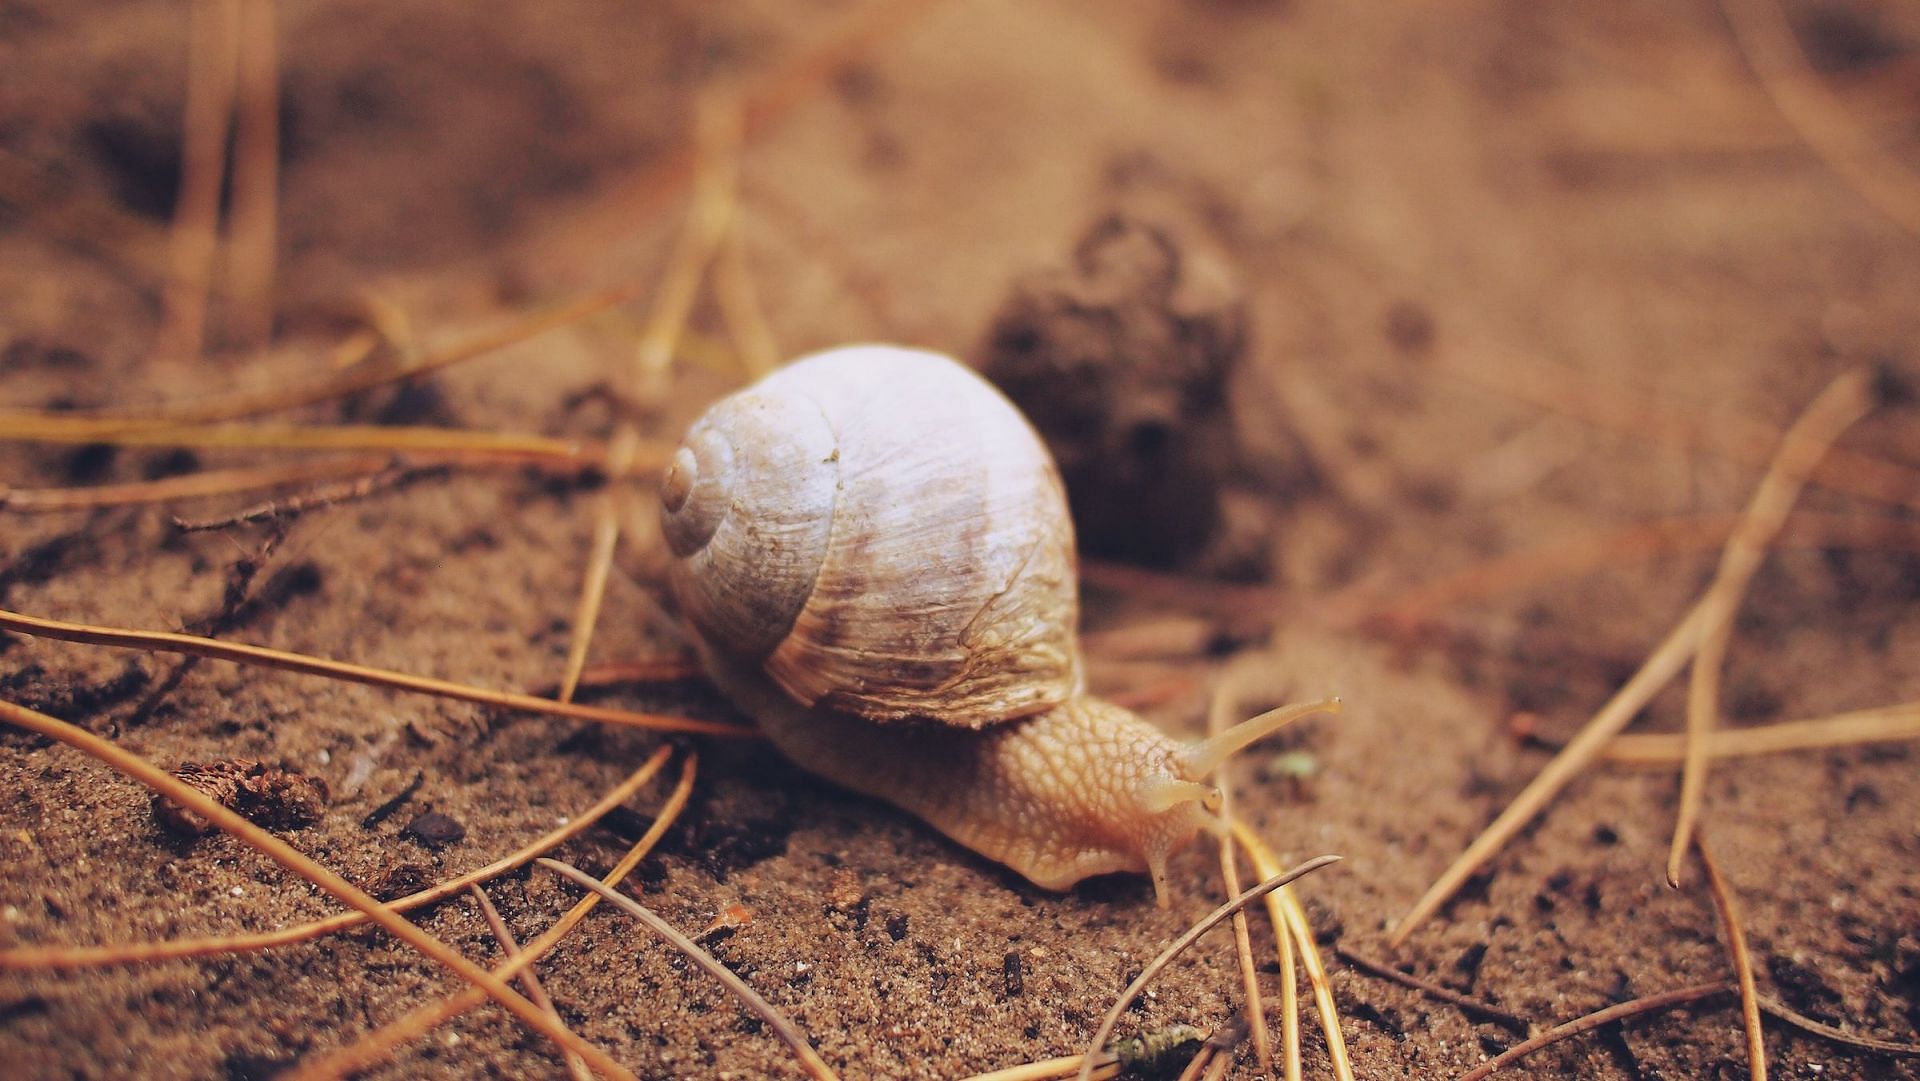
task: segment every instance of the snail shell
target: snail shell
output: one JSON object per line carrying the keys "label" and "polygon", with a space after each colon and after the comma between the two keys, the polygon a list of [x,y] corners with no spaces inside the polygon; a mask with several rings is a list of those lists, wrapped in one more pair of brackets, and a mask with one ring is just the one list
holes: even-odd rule
{"label": "snail shell", "polygon": [[1289,719],[1260,717],[1203,741],[1175,742],[1133,714],[1084,694],[1076,639],[1077,593],[1071,524],[1058,473],[1035,433],[1010,403],[969,369],[935,353],[865,344],[813,354],[718,403],[692,428],[661,481],[663,529],[675,557],[668,576],[709,676],[788,758],[809,771],[912,812],[964,845],[1012,867],[1043,888],[1064,889],[1092,874],[1147,871],[1166,905],[1168,858],[1199,830],[1220,830],[1216,791],[1201,781],[1227,756]]}
{"label": "snail shell", "polygon": [[717,404],[691,429],[662,480],[663,529],[674,559],[669,584],[704,648],[755,666],[793,700],[883,723],[918,717],[972,729],[1040,712],[1070,699],[1080,687],[1073,535],[1061,482],[1046,449],[1020,413],[982,378],[938,353],[862,344],[812,354]]}

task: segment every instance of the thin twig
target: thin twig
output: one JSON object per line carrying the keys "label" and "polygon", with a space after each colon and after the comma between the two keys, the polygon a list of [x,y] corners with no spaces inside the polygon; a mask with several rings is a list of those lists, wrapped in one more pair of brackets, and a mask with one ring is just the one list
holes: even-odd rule
{"label": "thin twig", "polygon": [[1478,1081],[1540,1049],[1560,1041],[1633,1016],[1666,1009],[1713,997],[1730,990],[1726,983],[1714,982],[1657,993],[1610,1006],[1556,1026],[1509,1048],[1494,1058],[1461,1076],[1457,1081]]}
{"label": "thin twig", "polygon": [[1751,1081],[1765,1081],[1768,1075],[1752,959],[1741,922],[1738,904],[1721,870],[1711,854],[1703,835],[1697,832],[1693,835],[1693,844],[1705,868],[1713,901],[1726,935],[1728,950],[1737,979],[1742,1009],[1743,1022],[1748,1048]]}
{"label": "thin twig", "polygon": [[1531,1031],[1531,1026],[1525,1019],[1487,1003],[1402,971],[1387,964],[1358,953],[1345,946],[1336,945],[1333,950],[1336,956],[1359,971],[1405,986],[1437,1000],[1456,1006],[1469,1013],[1502,1025],[1523,1037]]}
{"label": "thin twig", "polygon": [[322,865],[224,805],[118,745],[61,720],[0,699],[0,720],[71,746],[193,812],[369,918],[390,933],[474,985],[475,993],[491,998],[566,1049],[582,1054],[603,1076],[633,1079],[633,1075],[602,1051],[556,1023],[501,980]]}
{"label": "thin twig", "polygon": [[[1708,751],[1715,759],[1847,746],[1865,743],[1920,739],[1920,701],[1817,718],[1735,729],[1717,729],[1708,742]],[[1602,756],[1605,760],[1640,765],[1665,765],[1682,761],[1687,750],[1683,733],[1625,734],[1614,738]]]}
{"label": "thin twig", "polygon": [[[206,636],[223,634],[239,624],[251,607],[250,595],[254,582],[290,530],[290,524],[277,523],[269,529],[256,550],[230,566],[221,605],[209,615],[191,620],[182,628],[183,632]],[[126,726],[133,727],[146,723],[155,711],[197,667],[204,658],[190,655],[179,659],[165,676],[156,682],[127,715]]]}
{"label": "thin twig", "polygon": [[[0,951],[0,972],[46,969],[72,969],[235,954],[300,943],[363,925],[369,918],[362,912],[350,912],[274,931],[92,947],[27,947]],[[672,747],[662,747],[620,784],[560,828],[547,833],[499,860],[386,904],[394,912],[406,912],[438,902],[476,883],[487,881],[523,865],[581,833],[634,794],[657,774],[672,754]]]}
{"label": "thin twig", "polygon": [[402,489],[424,479],[445,477],[451,472],[446,466],[418,466],[398,464],[380,472],[349,480],[330,483],[287,498],[262,502],[230,515],[212,518],[188,520],[176,516],[172,519],[174,527],[182,532],[201,532],[293,518],[312,510],[331,507]]}
{"label": "thin twig", "polygon": [[761,1019],[792,1049],[809,1075],[819,1081],[837,1081],[837,1075],[812,1047],[806,1035],[781,1011],[768,1002],[729,969],[665,921],[638,902],[565,863],[543,857],[536,862],[621,908],[662,938],[717,981]]}
{"label": "thin twig", "polygon": [[[396,1048],[429,1034],[433,1029],[484,1002],[486,998],[472,987],[455,995],[420,1008],[288,1074],[284,1081],[332,1081],[376,1064]],[[648,830],[601,881],[609,886],[617,885],[649,853],[687,805],[697,774],[697,755],[689,754],[683,763],[681,777]],[[537,961],[568,935],[601,900],[595,893],[582,898],[549,929],[524,948],[521,955],[495,968],[493,973],[504,981]]]}
{"label": "thin twig", "polygon": [[493,691],[448,681],[383,670],[262,647],[165,632],[139,631],[51,620],[0,610],[0,630],[87,644],[204,656],[226,661],[319,676],[507,709],[656,731],[669,731],[752,739],[758,734],[743,726],[555,701],[518,693]]}
{"label": "thin twig", "polygon": [[[482,887],[476,883],[469,886],[469,891],[502,948],[504,956],[511,960],[518,958],[522,951],[505,922]],[[519,980],[531,1001],[560,1024],[565,1024],[537,976],[534,968],[530,964],[519,973]],[[575,1081],[590,1081],[592,1075],[585,1062],[570,1052],[563,1055],[569,1074]]]}
{"label": "thin twig", "polygon": [[1204,917],[1176,939],[1141,972],[1120,995],[1101,1022],[1083,1053],[1085,1057],[1078,1075],[1079,1081],[1089,1081],[1095,1054],[1105,1043],[1118,1019],[1132,1001],[1154,977],[1181,953],[1206,933],[1246,905],[1303,876],[1340,860],[1338,855],[1325,855],[1307,861],[1289,870],[1273,876],[1249,889]]}
{"label": "thin twig", "polygon": [[[1730,598],[1737,597],[1759,565],[1759,558],[1743,556],[1726,567],[1691,610],[1655,648],[1637,672],[1470,845],[1432,885],[1394,929],[1389,941],[1398,947],[1416,927],[1440,908],[1481,865],[1491,858],[1589,764],[1652,697],[1674,677],[1692,655],[1703,633],[1730,615]],[[1833,438],[1870,405],[1871,384],[1865,372],[1852,371],[1833,381],[1791,428],[1748,509],[1750,517],[1777,525],[1788,510],[1804,476],[1820,458]]]}

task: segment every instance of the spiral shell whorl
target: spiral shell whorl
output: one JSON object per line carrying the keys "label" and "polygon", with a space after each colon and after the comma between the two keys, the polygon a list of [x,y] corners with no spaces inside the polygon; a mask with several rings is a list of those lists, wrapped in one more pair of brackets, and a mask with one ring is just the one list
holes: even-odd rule
{"label": "spiral shell whorl", "polygon": [[921,716],[973,728],[1049,708],[1077,691],[1080,675],[1074,640],[1077,607],[1071,526],[1057,472],[1030,426],[997,391],[960,364],[933,353],[882,346],[853,346],[807,356],[716,406],[694,427],[663,484],[663,521],[676,556],[673,586],[707,649],[756,660],[763,673],[795,700],[881,721]]}

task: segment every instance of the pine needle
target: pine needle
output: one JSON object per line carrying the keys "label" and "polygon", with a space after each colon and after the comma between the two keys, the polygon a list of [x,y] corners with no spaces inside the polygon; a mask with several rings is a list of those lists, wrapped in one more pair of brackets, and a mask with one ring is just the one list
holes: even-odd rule
{"label": "pine needle", "polygon": [[[510,930],[482,887],[476,883],[469,886],[469,891],[502,948],[504,956],[509,960],[517,959],[523,953]],[[530,1001],[561,1025],[565,1024],[537,976],[531,965],[519,972],[519,979]],[[591,1081],[592,1074],[582,1059],[568,1052],[564,1057],[569,1074],[573,1081]]]}
{"label": "pine needle", "polygon": [[636,901],[567,864],[543,857],[536,862],[621,908],[671,945],[726,988],[732,995],[766,1023],[795,1054],[808,1074],[818,1081],[837,1081],[837,1075],[812,1047],[806,1035],[781,1011],[765,1000],[743,980],[664,920]]}
{"label": "pine needle", "polygon": [[243,348],[261,348],[270,338],[273,330],[277,252],[280,80],[275,0],[242,0],[239,25],[227,273],[228,291],[235,305],[233,337]]}
{"label": "pine needle", "polygon": [[1731,889],[1702,836],[1696,832],[1693,842],[1707,874],[1711,895],[1726,937],[1729,955],[1736,974],[1742,1008],[1743,1023],[1748,1047],[1751,1081],[1766,1081],[1768,1074],[1752,960],[1740,918],[1740,911]]}
{"label": "pine needle", "polygon": [[1536,1051],[1561,1041],[1627,1018],[1691,1003],[1726,993],[1727,984],[1716,982],[1691,986],[1645,996],[1610,1006],[1556,1026],[1509,1048],[1489,1061],[1461,1076],[1457,1081],[1479,1081]]}
{"label": "pine needle", "polygon": [[[1734,729],[1715,729],[1707,743],[1707,752],[1714,758],[1741,757],[1813,749],[1824,749],[1870,743],[1920,739],[1920,701],[1817,718]],[[1687,740],[1683,734],[1621,734],[1610,743],[1602,756],[1609,761],[1640,765],[1664,765],[1684,761]]]}
{"label": "pine needle", "polygon": [[[284,1076],[284,1081],[333,1081],[379,1063],[394,1049],[426,1036],[436,1027],[483,1003],[486,997],[473,987],[449,998],[424,1006]],[[650,852],[687,805],[697,774],[697,756],[690,753],[682,765],[682,775],[651,826],[601,881],[608,886],[617,885]],[[549,929],[525,947],[521,955],[494,968],[494,975],[503,980],[512,978],[525,966],[535,963],[569,934],[601,900],[595,893],[580,900]]]}
{"label": "pine needle", "polygon": [[[98,947],[29,947],[0,951],[0,971],[83,968],[194,957],[221,956],[267,949],[310,940],[365,924],[369,917],[363,912],[350,912],[274,931],[215,937],[180,939]],[[581,833],[652,780],[672,754],[672,747],[662,747],[620,784],[565,825],[538,838],[509,855],[480,868],[386,904],[393,912],[405,912],[436,903],[476,883],[487,881],[523,865]]]}
{"label": "pine needle", "polygon": [[[1302,962],[1314,997],[1332,1068],[1338,1081],[1353,1081],[1352,1068],[1331,986],[1305,911],[1294,890],[1284,889],[1269,896],[1267,905],[1277,938],[1290,939]],[[1233,836],[1246,852],[1258,875],[1270,875],[1279,869],[1278,859],[1261,838],[1243,823],[1234,823]]]}
{"label": "pine needle", "polygon": [[[1455,861],[1446,869],[1395,928],[1389,941],[1396,946],[1443,905],[1478,868],[1491,858],[1606,748],[1619,731],[1688,663],[1704,633],[1731,615],[1731,607],[1760,562],[1745,555],[1729,564],[1679,624],[1658,644],[1641,667]],[[1749,514],[1764,524],[1783,518],[1808,471],[1816,464],[1833,438],[1870,404],[1871,380],[1865,371],[1852,371],[1833,381],[1791,428],[1749,507]],[[1772,534],[1757,528],[1739,531],[1754,539]]]}
{"label": "pine needle", "polygon": [[[1249,934],[1245,911],[1236,911],[1232,917],[1233,938],[1257,1060],[1263,1072],[1272,1072],[1272,1047]],[[1230,668],[1215,688],[1208,712],[1208,736],[1216,737],[1230,728],[1241,699],[1239,668]],[[1235,846],[1229,834],[1218,838],[1218,859],[1227,900],[1243,891],[1235,856]],[[1220,795],[1219,819],[1230,827],[1234,822],[1230,763],[1223,763],[1216,770],[1212,781]]]}
{"label": "pine needle", "polygon": [[1856,120],[1853,110],[1828,89],[1803,52],[1782,9],[1766,0],[1722,0],[1721,6],[1739,46],[1784,119],[1812,151],[1868,204],[1913,236],[1920,236],[1920,181],[1879,145],[1873,131]]}
{"label": "pine needle", "polygon": [[198,815],[369,918],[390,933],[474,985],[473,992],[480,997],[490,997],[567,1050],[583,1055],[602,1075],[633,1080],[632,1074],[603,1052],[555,1022],[501,980],[322,865],[224,805],[118,745],[60,720],[0,699],[0,720],[61,742],[96,759]]}
{"label": "pine needle", "polygon": [[161,323],[153,352],[160,359],[174,361],[198,360],[204,347],[209,289],[218,234],[222,181],[236,88],[240,27],[240,0],[194,0],[191,6],[188,75],[181,147],[181,172],[169,243],[170,271],[163,294]]}
{"label": "pine needle", "polygon": [[561,702],[518,693],[493,691],[448,681],[383,670],[296,653],[175,633],[130,630],[51,620],[0,610],[0,630],[88,644],[192,655],[435,696],[506,709],[643,729],[754,739],[758,733],[738,725]]}
{"label": "pine needle", "polygon": [[70,488],[23,489],[0,486],[0,509],[21,512],[56,512],[114,506],[180,501],[232,495],[281,486],[375,474],[392,466],[392,456],[374,454],[291,462],[270,466],[204,470],[146,481]]}
{"label": "pine needle", "polygon": [[1680,803],[1667,866],[1667,881],[1677,889],[1687,848],[1700,811],[1708,767],[1707,743],[1718,722],[1720,676],[1734,615],[1771,542],[1785,522],[1814,468],[1845,429],[1872,409],[1875,400],[1869,372],[1855,370],[1835,380],[1811,403],[1782,439],[1781,445],[1725,548],[1716,576],[1701,604],[1703,620],[1689,688],[1687,716],[1688,751],[1683,771]]}
{"label": "pine needle", "polygon": [[1309,860],[1289,870],[1273,876],[1242,893],[1197,922],[1181,935],[1143,969],[1121,994],[1105,1016],[1084,1051],[1078,1081],[1089,1081],[1098,1050],[1105,1044],[1119,1018],[1136,996],[1170,963],[1202,936],[1245,906],[1305,875],[1339,861],[1341,856],[1327,855]]}

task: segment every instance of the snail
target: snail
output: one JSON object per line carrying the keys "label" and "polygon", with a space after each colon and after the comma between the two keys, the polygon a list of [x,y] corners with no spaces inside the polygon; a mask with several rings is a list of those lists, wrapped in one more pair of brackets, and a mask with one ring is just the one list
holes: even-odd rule
{"label": "snail", "polygon": [[1232,753],[1323,703],[1265,715],[1203,741],[1175,742],[1137,715],[1088,695],[1077,637],[1078,598],[1073,530],[1058,470],[1030,424],[1004,396],[965,366],[938,353],[881,345],[854,345],[805,356],[715,404],[692,426],[661,477],[661,521],[669,550],[668,583],[708,677],[788,758],[815,775],[909,811],[963,845],[1054,891],[1108,872],[1147,872],[1166,907],[1168,858],[1202,830],[1219,833],[1219,793],[1205,778]]}

